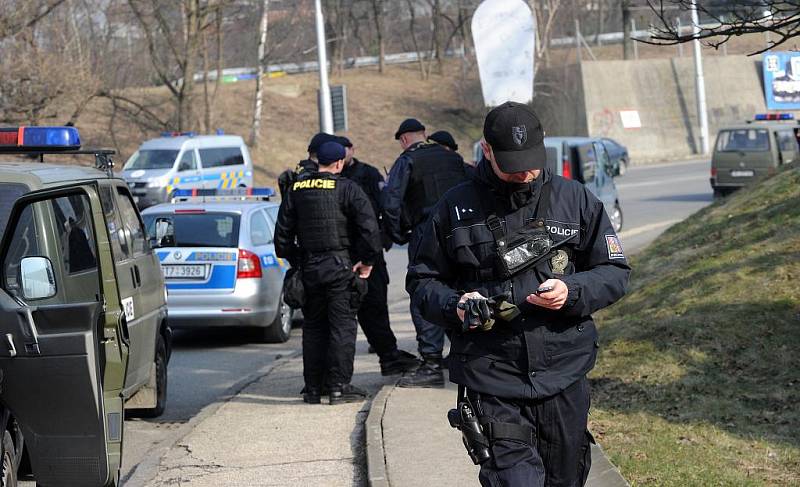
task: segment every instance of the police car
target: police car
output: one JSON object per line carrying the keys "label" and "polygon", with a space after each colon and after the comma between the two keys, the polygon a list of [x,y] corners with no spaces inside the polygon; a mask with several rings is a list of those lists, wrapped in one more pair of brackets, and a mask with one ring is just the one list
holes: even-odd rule
{"label": "police car", "polygon": [[200,189],[175,191],[172,203],[156,205],[145,210],[142,215],[163,270],[168,292],[168,309],[171,327],[176,328],[231,326],[259,327],[264,342],[286,342],[291,333],[291,310],[282,300],[282,283],[289,263],[276,257],[273,242],[274,229],[279,205],[268,200],[275,192],[270,188],[246,188],[230,190]]}

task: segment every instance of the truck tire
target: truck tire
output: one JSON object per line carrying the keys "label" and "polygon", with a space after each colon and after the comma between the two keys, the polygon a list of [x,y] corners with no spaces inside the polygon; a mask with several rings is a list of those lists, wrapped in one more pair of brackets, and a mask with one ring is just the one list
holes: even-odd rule
{"label": "truck tire", "polygon": [[292,320],[292,309],[285,303],[281,294],[278,304],[278,311],[274,319],[263,331],[262,340],[267,343],[284,343],[289,340],[291,334]]}
{"label": "truck tire", "polygon": [[14,459],[15,455],[15,449],[12,438],[8,430],[3,431],[2,446],[2,478],[0,487],[17,487],[17,473]]}
{"label": "truck tire", "polygon": [[155,358],[156,390],[156,405],[154,408],[142,409],[137,412],[140,417],[153,418],[161,416],[165,410],[167,398],[168,379],[167,368],[167,350],[163,335],[158,332],[156,345]]}

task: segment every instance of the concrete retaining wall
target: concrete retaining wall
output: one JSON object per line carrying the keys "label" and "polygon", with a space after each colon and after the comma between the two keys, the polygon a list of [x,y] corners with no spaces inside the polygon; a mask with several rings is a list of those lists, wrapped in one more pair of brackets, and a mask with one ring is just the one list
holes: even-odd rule
{"label": "concrete retaining wall", "polygon": [[[537,75],[537,83],[545,82],[544,87],[554,86],[564,93],[549,97],[539,89],[534,105],[540,110],[548,134],[607,136],[618,140],[627,146],[634,164],[651,160],[687,157],[697,153],[699,145],[699,132],[697,120],[693,58],[651,59],[632,61],[599,61],[585,62],[578,66],[541,70]],[[704,57],[704,63],[711,142],[712,146],[718,129],[722,126],[751,119],[753,114],[766,111],[760,72],[760,60],[744,56]],[[641,129],[624,129],[619,114],[619,110],[638,110],[642,125]]]}

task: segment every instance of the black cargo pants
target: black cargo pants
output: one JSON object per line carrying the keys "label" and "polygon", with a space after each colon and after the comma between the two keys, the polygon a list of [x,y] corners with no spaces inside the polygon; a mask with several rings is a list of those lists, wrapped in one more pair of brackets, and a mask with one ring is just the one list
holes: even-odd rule
{"label": "black cargo pants", "polygon": [[368,279],[368,290],[357,313],[359,323],[370,346],[374,348],[375,352],[381,357],[396,350],[397,346],[396,338],[390,326],[387,298],[389,279],[388,269],[385,260],[381,257],[375,263]]}
{"label": "black cargo pants", "polygon": [[588,412],[590,403],[588,382],[585,376],[558,395],[540,400],[514,401],[476,392],[469,393],[481,417],[500,422],[525,425],[534,431],[532,445],[512,440],[502,440],[492,441],[492,460],[481,466],[479,477],[482,486],[525,487],[583,487],[591,465],[591,445],[594,441],[587,429]]}
{"label": "black cargo pants", "polygon": [[355,315],[355,310],[351,304],[353,293],[352,283],[354,276],[349,258],[334,254],[317,257],[313,257],[306,261],[303,267],[303,281],[306,292],[306,304],[303,308],[304,319],[302,340],[304,372],[303,372],[306,387],[322,387],[323,385],[346,384],[351,381],[353,372],[357,326]]}

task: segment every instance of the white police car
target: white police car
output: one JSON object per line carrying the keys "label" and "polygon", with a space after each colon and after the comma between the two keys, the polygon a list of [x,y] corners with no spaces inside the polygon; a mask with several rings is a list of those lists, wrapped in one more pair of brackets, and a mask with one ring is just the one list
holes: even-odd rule
{"label": "white police car", "polygon": [[235,190],[176,190],[172,203],[160,204],[146,209],[143,213],[145,224],[161,264],[168,292],[168,311],[172,328],[235,326],[259,327],[262,331],[263,340],[269,342],[284,342],[289,339],[291,328],[291,310],[282,300],[282,282],[289,263],[276,257],[273,242],[274,229],[279,205],[268,200],[275,192],[270,188],[247,188]]}

